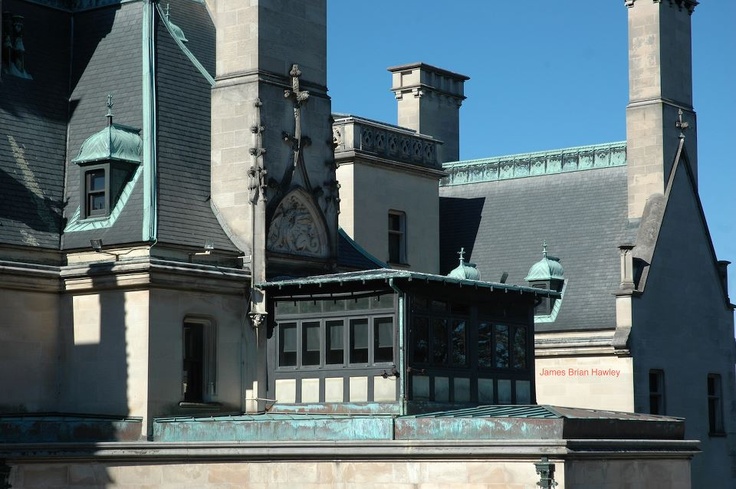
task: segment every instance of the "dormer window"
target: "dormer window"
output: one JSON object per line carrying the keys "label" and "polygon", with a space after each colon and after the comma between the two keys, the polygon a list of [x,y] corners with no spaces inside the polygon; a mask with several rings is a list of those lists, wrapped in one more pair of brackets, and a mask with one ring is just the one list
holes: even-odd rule
{"label": "dormer window", "polygon": [[[547,250],[547,243],[543,243],[543,258],[531,267],[525,279],[534,288],[551,290],[561,292],[564,284],[564,270],[562,266],[559,262],[559,258],[548,255]],[[557,299],[548,297],[544,297],[535,308],[535,316],[547,316],[552,315]]]}
{"label": "dormer window", "polygon": [[107,186],[106,171],[102,168],[95,168],[84,172],[84,180],[85,184],[86,206],[84,213],[85,217],[98,217],[107,215],[109,213],[107,199],[108,191]]}
{"label": "dormer window", "polygon": [[112,123],[112,97],[108,95],[108,126],[90,137],[82,144],[79,154],[72,162],[80,166],[80,214],[82,219],[104,218],[110,215],[123,189],[142,160],[142,142],[138,129]]}

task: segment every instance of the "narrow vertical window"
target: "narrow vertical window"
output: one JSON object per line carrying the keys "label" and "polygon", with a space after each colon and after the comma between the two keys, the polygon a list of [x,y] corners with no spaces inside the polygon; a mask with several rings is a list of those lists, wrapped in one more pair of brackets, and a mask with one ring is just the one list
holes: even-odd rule
{"label": "narrow vertical window", "polygon": [[451,340],[452,364],[458,366],[462,366],[466,365],[467,361],[466,326],[466,324],[464,320],[452,320]]}
{"label": "narrow vertical window", "polygon": [[203,402],[211,400],[211,396],[216,395],[216,372],[215,329],[209,321],[202,321],[186,320],[183,325],[183,356],[182,383],[183,401],[188,402]]}
{"label": "narrow vertical window", "polygon": [[412,356],[413,362],[421,364],[428,363],[429,359],[429,330],[428,319],[424,317],[415,317],[413,321],[412,333],[413,339],[413,352]]}
{"label": "narrow vertical window", "polygon": [[297,365],[297,327],[296,323],[283,323],[279,325],[279,366],[290,366],[292,367]]}
{"label": "narrow vertical window", "polygon": [[664,379],[664,371],[655,369],[649,371],[649,410],[651,414],[660,415],[665,415]]}
{"label": "narrow vertical window", "polygon": [[304,322],[302,325],[302,365],[307,366],[313,366],[320,365],[320,348],[321,344],[320,333],[320,322],[316,321],[314,322]]}
{"label": "narrow vertical window", "polygon": [[431,342],[432,341],[431,347],[432,363],[436,365],[446,365],[448,362],[448,328],[446,319],[432,318]]}
{"label": "narrow vertical window", "polygon": [[388,234],[389,262],[402,264],[407,262],[406,255],[406,216],[404,212],[396,211],[390,211],[388,215]]}
{"label": "narrow vertical window", "polygon": [[478,365],[481,367],[492,367],[493,350],[492,349],[492,328],[490,323],[486,321],[481,321],[478,326],[478,345],[477,349],[478,353]]}
{"label": "narrow vertical window", "polygon": [[394,340],[393,318],[388,317],[374,319],[374,362],[393,362],[394,358],[393,350]]}
{"label": "narrow vertical window", "polygon": [[495,361],[495,367],[502,368],[507,368],[510,366],[509,357],[509,327],[505,325],[494,325]]}
{"label": "narrow vertical window", "polygon": [[708,374],[707,381],[708,408],[709,434],[724,434],[722,402],[721,377],[717,374]]}
{"label": "narrow vertical window", "polygon": [[354,319],[350,321],[350,363],[368,363],[368,319]]}
{"label": "narrow vertical window", "polygon": [[107,212],[106,185],[105,169],[96,169],[85,172],[85,179],[86,217],[106,216]]}
{"label": "narrow vertical window", "polygon": [[326,355],[326,364],[344,364],[344,324],[342,320],[332,320],[330,321],[326,321],[326,338],[327,342]]}

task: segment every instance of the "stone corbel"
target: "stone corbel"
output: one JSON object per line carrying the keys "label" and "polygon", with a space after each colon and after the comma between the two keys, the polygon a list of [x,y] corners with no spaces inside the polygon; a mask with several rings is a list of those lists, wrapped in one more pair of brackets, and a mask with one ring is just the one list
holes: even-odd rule
{"label": "stone corbel", "polygon": [[259,329],[266,324],[267,313],[263,312],[249,312],[248,315],[251,321],[251,323],[254,329]]}

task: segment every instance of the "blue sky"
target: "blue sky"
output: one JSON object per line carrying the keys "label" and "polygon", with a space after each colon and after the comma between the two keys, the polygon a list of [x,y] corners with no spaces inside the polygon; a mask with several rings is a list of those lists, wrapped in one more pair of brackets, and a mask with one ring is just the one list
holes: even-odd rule
{"label": "blue sky", "polygon": [[[467,99],[461,109],[460,159],[468,159],[625,140],[625,108],[628,98],[627,57],[627,9],[622,0],[452,0],[328,0],[328,84],[334,111],[349,113],[396,124],[396,103],[390,90],[389,66],[421,61],[471,77],[465,85]],[[730,271],[730,296],[736,302],[736,91],[736,0],[702,0],[693,15],[694,106],[697,113],[700,193],[718,258],[734,262]]]}

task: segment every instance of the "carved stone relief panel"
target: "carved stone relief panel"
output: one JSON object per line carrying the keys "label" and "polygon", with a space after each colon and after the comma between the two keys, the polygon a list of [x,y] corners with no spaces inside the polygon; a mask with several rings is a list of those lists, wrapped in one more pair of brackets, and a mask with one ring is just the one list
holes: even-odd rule
{"label": "carved stone relief panel", "polygon": [[318,257],[329,257],[329,248],[328,235],[323,221],[318,210],[307,192],[302,189],[296,189],[285,196],[277,206],[270,224],[267,237],[267,248],[271,251],[290,254]]}

